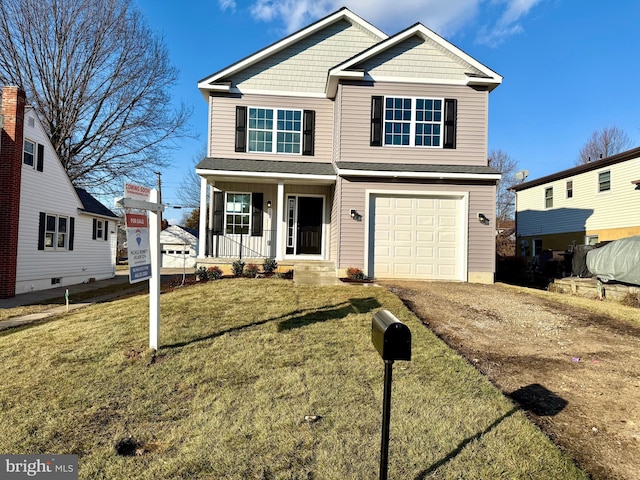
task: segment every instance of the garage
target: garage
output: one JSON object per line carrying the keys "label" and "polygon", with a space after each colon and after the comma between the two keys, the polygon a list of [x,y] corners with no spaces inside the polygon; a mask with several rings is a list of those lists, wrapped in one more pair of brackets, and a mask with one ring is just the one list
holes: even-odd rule
{"label": "garage", "polygon": [[374,194],[370,201],[370,222],[369,275],[378,278],[452,280],[466,280],[465,215],[466,210],[465,197],[458,195],[400,195]]}

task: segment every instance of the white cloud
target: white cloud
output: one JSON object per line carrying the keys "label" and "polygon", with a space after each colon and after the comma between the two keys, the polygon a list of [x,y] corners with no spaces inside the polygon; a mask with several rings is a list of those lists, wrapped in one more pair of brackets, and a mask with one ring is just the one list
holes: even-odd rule
{"label": "white cloud", "polygon": [[[519,22],[538,4],[544,0],[354,0],[248,0],[250,4],[249,9],[251,16],[258,21],[280,24],[283,33],[289,34],[345,6],[364,19],[389,34],[393,34],[417,22],[421,23],[444,37],[448,37],[458,34],[465,34],[467,29],[472,28],[478,29],[474,34],[477,42],[495,46],[509,37],[524,32],[523,26]],[[218,0],[222,9],[236,9],[236,0]]]}
{"label": "white cloud", "polygon": [[232,11],[235,11],[236,7],[236,1],[234,0],[218,0],[219,5],[222,11],[226,11],[228,9]]}

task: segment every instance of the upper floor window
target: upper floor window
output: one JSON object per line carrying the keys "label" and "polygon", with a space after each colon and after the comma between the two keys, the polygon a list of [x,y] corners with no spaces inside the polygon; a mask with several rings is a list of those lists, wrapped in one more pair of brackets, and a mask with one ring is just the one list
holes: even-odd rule
{"label": "upper floor window", "polygon": [[30,166],[34,167],[35,163],[35,143],[29,140],[25,139],[24,141],[23,154],[23,163]]}
{"label": "upper floor window", "polygon": [[553,187],[549,187],[545,189],[545,208],[552,208],[553,206]]}
{"label": "upper floor window", "polygon": [[311,110],[283,109],[277,109],[257,107],[236,106],[235,147],[236,152],[274,153],[298,155],[314,155],[315,117],[315,111]]}
{"label": "upper floor window", "polygon": [[573,197],[573,182],[571,181],[567,181],[566,184],[566,198],[569,199]]}
{"label": "upper floor window", "polygon": [[611,189],[611,186],[610,171],[603,171],[605,172],[600,172],[598,176],[598,191],[600,192],[607,191]]}
{"label": "upper floor window", "polygon": [[225,234],[248,234],[249,232],[251,213],[251,193],[226,193],[225,220]]}
{"label": "upper floor window", "polygon": [[384,145],[441,147],[442,141],[443,115],[443,99],[404,98],[396,97],[387,97],[385,101],[384,126]]}
{"label": "upper floor window", "polygon": [[301,154],[302,125],[302,110],[293,110],[258,108],[249,108],[248,121],[248,152],[282,153]]}

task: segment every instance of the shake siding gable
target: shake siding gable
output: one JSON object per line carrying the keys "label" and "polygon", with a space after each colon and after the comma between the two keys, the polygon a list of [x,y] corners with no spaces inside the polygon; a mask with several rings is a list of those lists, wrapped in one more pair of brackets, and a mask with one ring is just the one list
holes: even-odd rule
{"label": "shake siding gable", "polygon": [[[459,86],[376,83],[375,85],[364,87],[353,84],[341,86],[341,108],[339,117],[338,128],[341,133],[339,157],[341,161],[351,161],[413,164],[470,165],[487,166],[487,124],[488,92],[475,90],[469,87]],[[371,126],[371,96],[393,96],[451,98],[457,101],[456,149],[410,147],[370,146]]]}
{"label": "shake siding gable", "polygon": [[468,63],[456,57],[439,45],[429,39],[426,40],[416,35],[370,59],[357,65],[355,68],[363,68],[375,81],[378,77],[385,78],[391,77],[412,78],[423,80],[428,79],[466,81],[467,77],[466,73],[482,74],[479,70]]}
{"label": "shake siding gable", "polygon": [[245,90],[324,94],[328,70],[381,40],[371,33],[352,25],[346,21],[339,21],[250,67],[243,70],[229,79],[241,91]]}

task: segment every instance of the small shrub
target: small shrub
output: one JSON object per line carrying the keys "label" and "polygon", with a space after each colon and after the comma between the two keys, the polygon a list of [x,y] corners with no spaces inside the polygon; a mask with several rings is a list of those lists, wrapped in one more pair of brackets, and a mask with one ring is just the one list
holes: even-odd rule
{"label": "small shrub", "polygon": [[622,299],[620,303],[624,304],[622,305],[638,308],[640,308],[640,293],[627,293]]}
{"label": "small shrub", "polygon": [[232,263],[232,271],[234,276],[242,276],[244,271],[245,264],[246,263],[241,260],[237,260]]}
{"label": "small shrub", "polygon": [[272,273],[276,270],[278,266],[277,261],[273,258],[265,258],[264,262],[263,263],[263,269],[264,273],[268,273],[268,274]]}
{"label": "small shrub", "polygon": [[197,267],[195,274],[198,280],[201,281],[207,281],[208,279],[208,273],[206,267],[202,266],[198,268]]}
{"label": "small shrub", "polygon": [[253,263],[249,263],[244,270],[244,275],[247,277],[253,278],[257,277],[257,276],[259,272],[259,266]]}
{"label": "small shrub", "polygon": [[351,280],[364,280],[365,276],[362,270],[356,267],[349,267],[347,270],[347,277]]}
{"label": "small shrub", "polygon": [[220,267],[216,266],[214,266],[207,269],[207,278],[210,280],[217,280],[221,278],[223,273]]}
{"label": "small shrub", "polygon": [[293,279],[294,272],[293,270],[289,270],[285,272],[280,272],[276,274],[277,278],[284,279]]}

